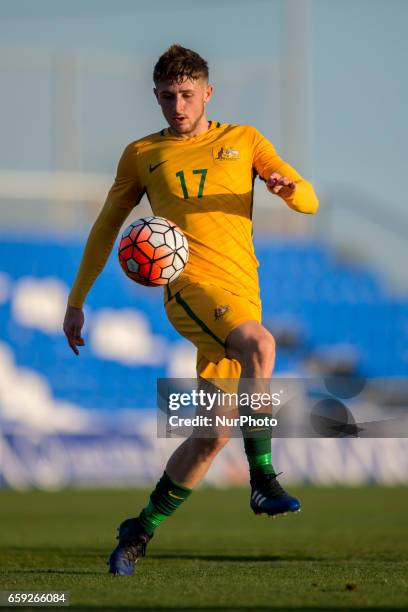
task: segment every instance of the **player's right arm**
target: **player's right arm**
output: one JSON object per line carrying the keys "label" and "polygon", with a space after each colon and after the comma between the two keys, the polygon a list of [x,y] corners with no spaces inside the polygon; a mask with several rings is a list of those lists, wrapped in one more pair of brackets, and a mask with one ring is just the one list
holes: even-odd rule
{"label": "player's right arm", "polygon": [[124,151],[119,162],[116,177],[113,185],[109,192],[105,203],[92,227],[87,240],[79,268],[69,296],[63,327],[69,345],[77,356],[79,353],[77,346],[84,346],[84,341],[81,335],[81,331],[84,323],[83,304],[88,293],[96,279],[103,269],[110,254],[119,231],[133,207],[139,203],[144,191],[139,182],[136,165],[137,147],[132,142]]}

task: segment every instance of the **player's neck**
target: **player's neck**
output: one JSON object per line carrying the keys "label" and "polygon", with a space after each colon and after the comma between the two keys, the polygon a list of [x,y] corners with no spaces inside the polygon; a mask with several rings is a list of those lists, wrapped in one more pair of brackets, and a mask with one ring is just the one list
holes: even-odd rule
{"label": "player's neck", "polygon": [[168,130],[170,134],[182,139],[189,139],[193,137],[201,135],[205,133],[209,130],[211,123],[206,117],[203,117],[195,127],[190,132],[180,133],[176,132],[169,126]]}

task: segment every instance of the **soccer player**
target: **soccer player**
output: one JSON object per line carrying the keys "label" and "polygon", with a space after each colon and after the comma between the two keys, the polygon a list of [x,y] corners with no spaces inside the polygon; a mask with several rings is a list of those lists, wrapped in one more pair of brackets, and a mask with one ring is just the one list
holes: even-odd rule
{"label": "soccer player", "polygon": [[[318,202],[312,186],[278,155],[272,144],[253,127],[209,121],[205,112],[214,88],[208,83],[208,63],[195,52],[173,44],[159,59],[154,69],[154,93],[169,127],[130,143],[122,153],[114,183],[88,237],[79,270],[69,296],[64,326],[69,345],[77,356],[84,343],[81,331],[84,322],[83,303],[94,281],[103,268],[123,222],[146,193],[154,215],[171,219],[184,231],[189,243],[190,257],[183,274],[164,290],[166,314],[174,327],[197,347],[197,377],[203,383],[216,379],[263,381],[270,379],[274,367],[275,345],[273,335],[261,324],[261,309],[256,260],[252,239],[253,186],[256,175],[265,181],[267,189],[281,198],[290,208],[302,213],[316,213]],[[210,437],[191,436],[178,447],[168,461],[164,473],[138,517],[126,519],[118,529],[118,544],[109,558],[109,571],[115,574],[130,575],[157,527],[181,505],[204,476],[214,458],[228,440],[226,434]],[[273,516],[299,510],[301,502],[284,491],[278,482],[271,460],[271,431],[252,437],[250,428],[243,432],[245,450],[249,464],[251,491],[250,506],[255,513]]]}

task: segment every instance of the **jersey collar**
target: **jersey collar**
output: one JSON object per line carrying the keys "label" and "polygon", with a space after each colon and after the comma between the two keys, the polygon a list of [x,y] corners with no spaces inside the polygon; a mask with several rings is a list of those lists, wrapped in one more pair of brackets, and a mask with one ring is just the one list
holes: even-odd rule
{"label": "jersey collar", "polygon": [[161,130],[160,135],[167,138],[181,142],[187,143],[191,142],[195,142],[198,140],[203,139],[211,132],[216,128],[220,126],[219,122],[213,120],[209,120],[209,126],[207,131],[202,134],[197,135],[187,139],[182,138],[169,132],[169,128],[168,127]]}

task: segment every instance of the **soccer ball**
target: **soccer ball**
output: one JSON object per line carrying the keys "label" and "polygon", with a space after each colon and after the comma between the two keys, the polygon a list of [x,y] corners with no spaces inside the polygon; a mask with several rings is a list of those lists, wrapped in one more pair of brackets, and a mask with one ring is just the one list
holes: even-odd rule
{"label": "soccer ball", "polygon": [[189,253],[187,239],[175,223],[162,217],[155,216],[138,219],[126,228],[121,237],[118,254],[120,264],[126,275],[133,280],[143,285],[154,286],[167,285],[176,279],[182,272],[187,262]]}

